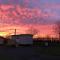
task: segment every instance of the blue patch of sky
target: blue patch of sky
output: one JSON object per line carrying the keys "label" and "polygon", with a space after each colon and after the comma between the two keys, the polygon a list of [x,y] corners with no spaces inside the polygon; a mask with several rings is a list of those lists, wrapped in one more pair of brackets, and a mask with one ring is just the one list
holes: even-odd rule
{"label": "blue patch of sky", "polygon": [[60,3],[60,0],[41,0],[41,3]]}
{"label": "blue patch of sky", "polygon": [[[38,4],[50,3],[60,3],[60,0],[37,0]],[[6,2],[11,1],[12,4],[12,2],[15,3],[21,3],[23,1],[24,2],[26,0],[0,0],[1,3],[8,3]],[[29,0],[30,2],[35,3],[33,0]]]}

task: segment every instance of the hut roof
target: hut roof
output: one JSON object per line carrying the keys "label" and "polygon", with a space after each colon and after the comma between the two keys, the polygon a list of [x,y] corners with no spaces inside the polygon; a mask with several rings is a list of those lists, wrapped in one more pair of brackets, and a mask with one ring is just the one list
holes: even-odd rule
{"label": "hut roof", "polygon": [[34,36],[31,34],[20,34],[18,35],[11,35],[14,36]]}

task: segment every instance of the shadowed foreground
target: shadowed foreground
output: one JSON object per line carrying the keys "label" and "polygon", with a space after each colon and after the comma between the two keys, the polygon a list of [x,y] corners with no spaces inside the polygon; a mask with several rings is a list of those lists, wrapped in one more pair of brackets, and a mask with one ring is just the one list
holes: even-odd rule
{"label": "shadowed foreground", "polygon": [[3,60],[46,60],[44,59],[50,60],[54,60],[52,59],[57,60],[59,59],[60,60],[60,48],[58,47],[25,47],[21,46],[21,47],[14,48],[10,47],[11,48],[5,47],[0,47],[0,59]]}

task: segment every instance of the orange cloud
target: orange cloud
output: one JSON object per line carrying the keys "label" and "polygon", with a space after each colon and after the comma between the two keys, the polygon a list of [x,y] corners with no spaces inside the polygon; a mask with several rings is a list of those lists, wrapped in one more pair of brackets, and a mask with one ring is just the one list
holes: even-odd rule
{"label": "orange cloud", "polygon": [[[35,25],[37,24],[29,25],[16,25],[12,24],[14,25],[11,25],[7,24],[9,25],[6,24],[2,26],[2,24],[0,24],[0,32],[9,32],[10,34],[14,34],[16,28],[17,32],[17,34],[23,34],[28,33],[27,30],[30,29],[31,27],[31,29],[35,28],[37,31],[36,35],[37,33],[39,35],[44,34],[45,36],[45,33],[47,37],[47,35],[50,36],[56,36],[56,34],[53,28],[54,27],[53,23],[52,25],[37,25],[39,24]],[[29,31],[30,31],[31,30],[29,30]]]}

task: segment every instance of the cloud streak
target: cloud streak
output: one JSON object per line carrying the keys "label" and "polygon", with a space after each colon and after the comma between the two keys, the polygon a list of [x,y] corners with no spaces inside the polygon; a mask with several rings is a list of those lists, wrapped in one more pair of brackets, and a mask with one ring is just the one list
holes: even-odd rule
{"label": "cloud streak", "polygon": [[[0,26],[2,30],[6,31],[6,28],[8,32],[8,28],[12,29],[16,29],[15,28],[19,31],[16,33],[20,33],[18,32],[23,33],[28,33],[26,32],[27,30],[28,29],[32,26],[36,28],[39,32],[38,35],[40,33],[44,33],[50,35],[52,32],[52,36],[54,33],[51,31],[53,30],[53,26],[54,22],[55,22],[60,19],[60,15],[58,10],[60,9],[60,4],[59,4],[55,2],[53,4],[53,0],[51,3],[51,0],[49,4],[49,1],[45,0],[48,2],[46,2],[43,0],[17,0],[19,1],[15,0],[3,0],[5,1],[1,0],[0,1]],[[10,32],[15,32],[13,31],[12,31]]]}
{"label": "cloud streak", "polygon": [[[19,5],[14,6],[16,5],[0,5],[0,18],[2,21],[0,21],[1,23],[3,21],[5,23],[6,22],[7,23],[11,22],[9,23],[19,23],[20,22],[28,24],[35,23],[39,23],[40,22],[44,23],[44,21],[48,21],[49,19],[57,16],[57,14],[53,12],[46,12],[48,11],[45,12],[40,9],[38,9],[32,8],[34,9],[26,8],[24,6],[24,8]],[[5,7],[5,8],[4,9],[4,7]]]}

